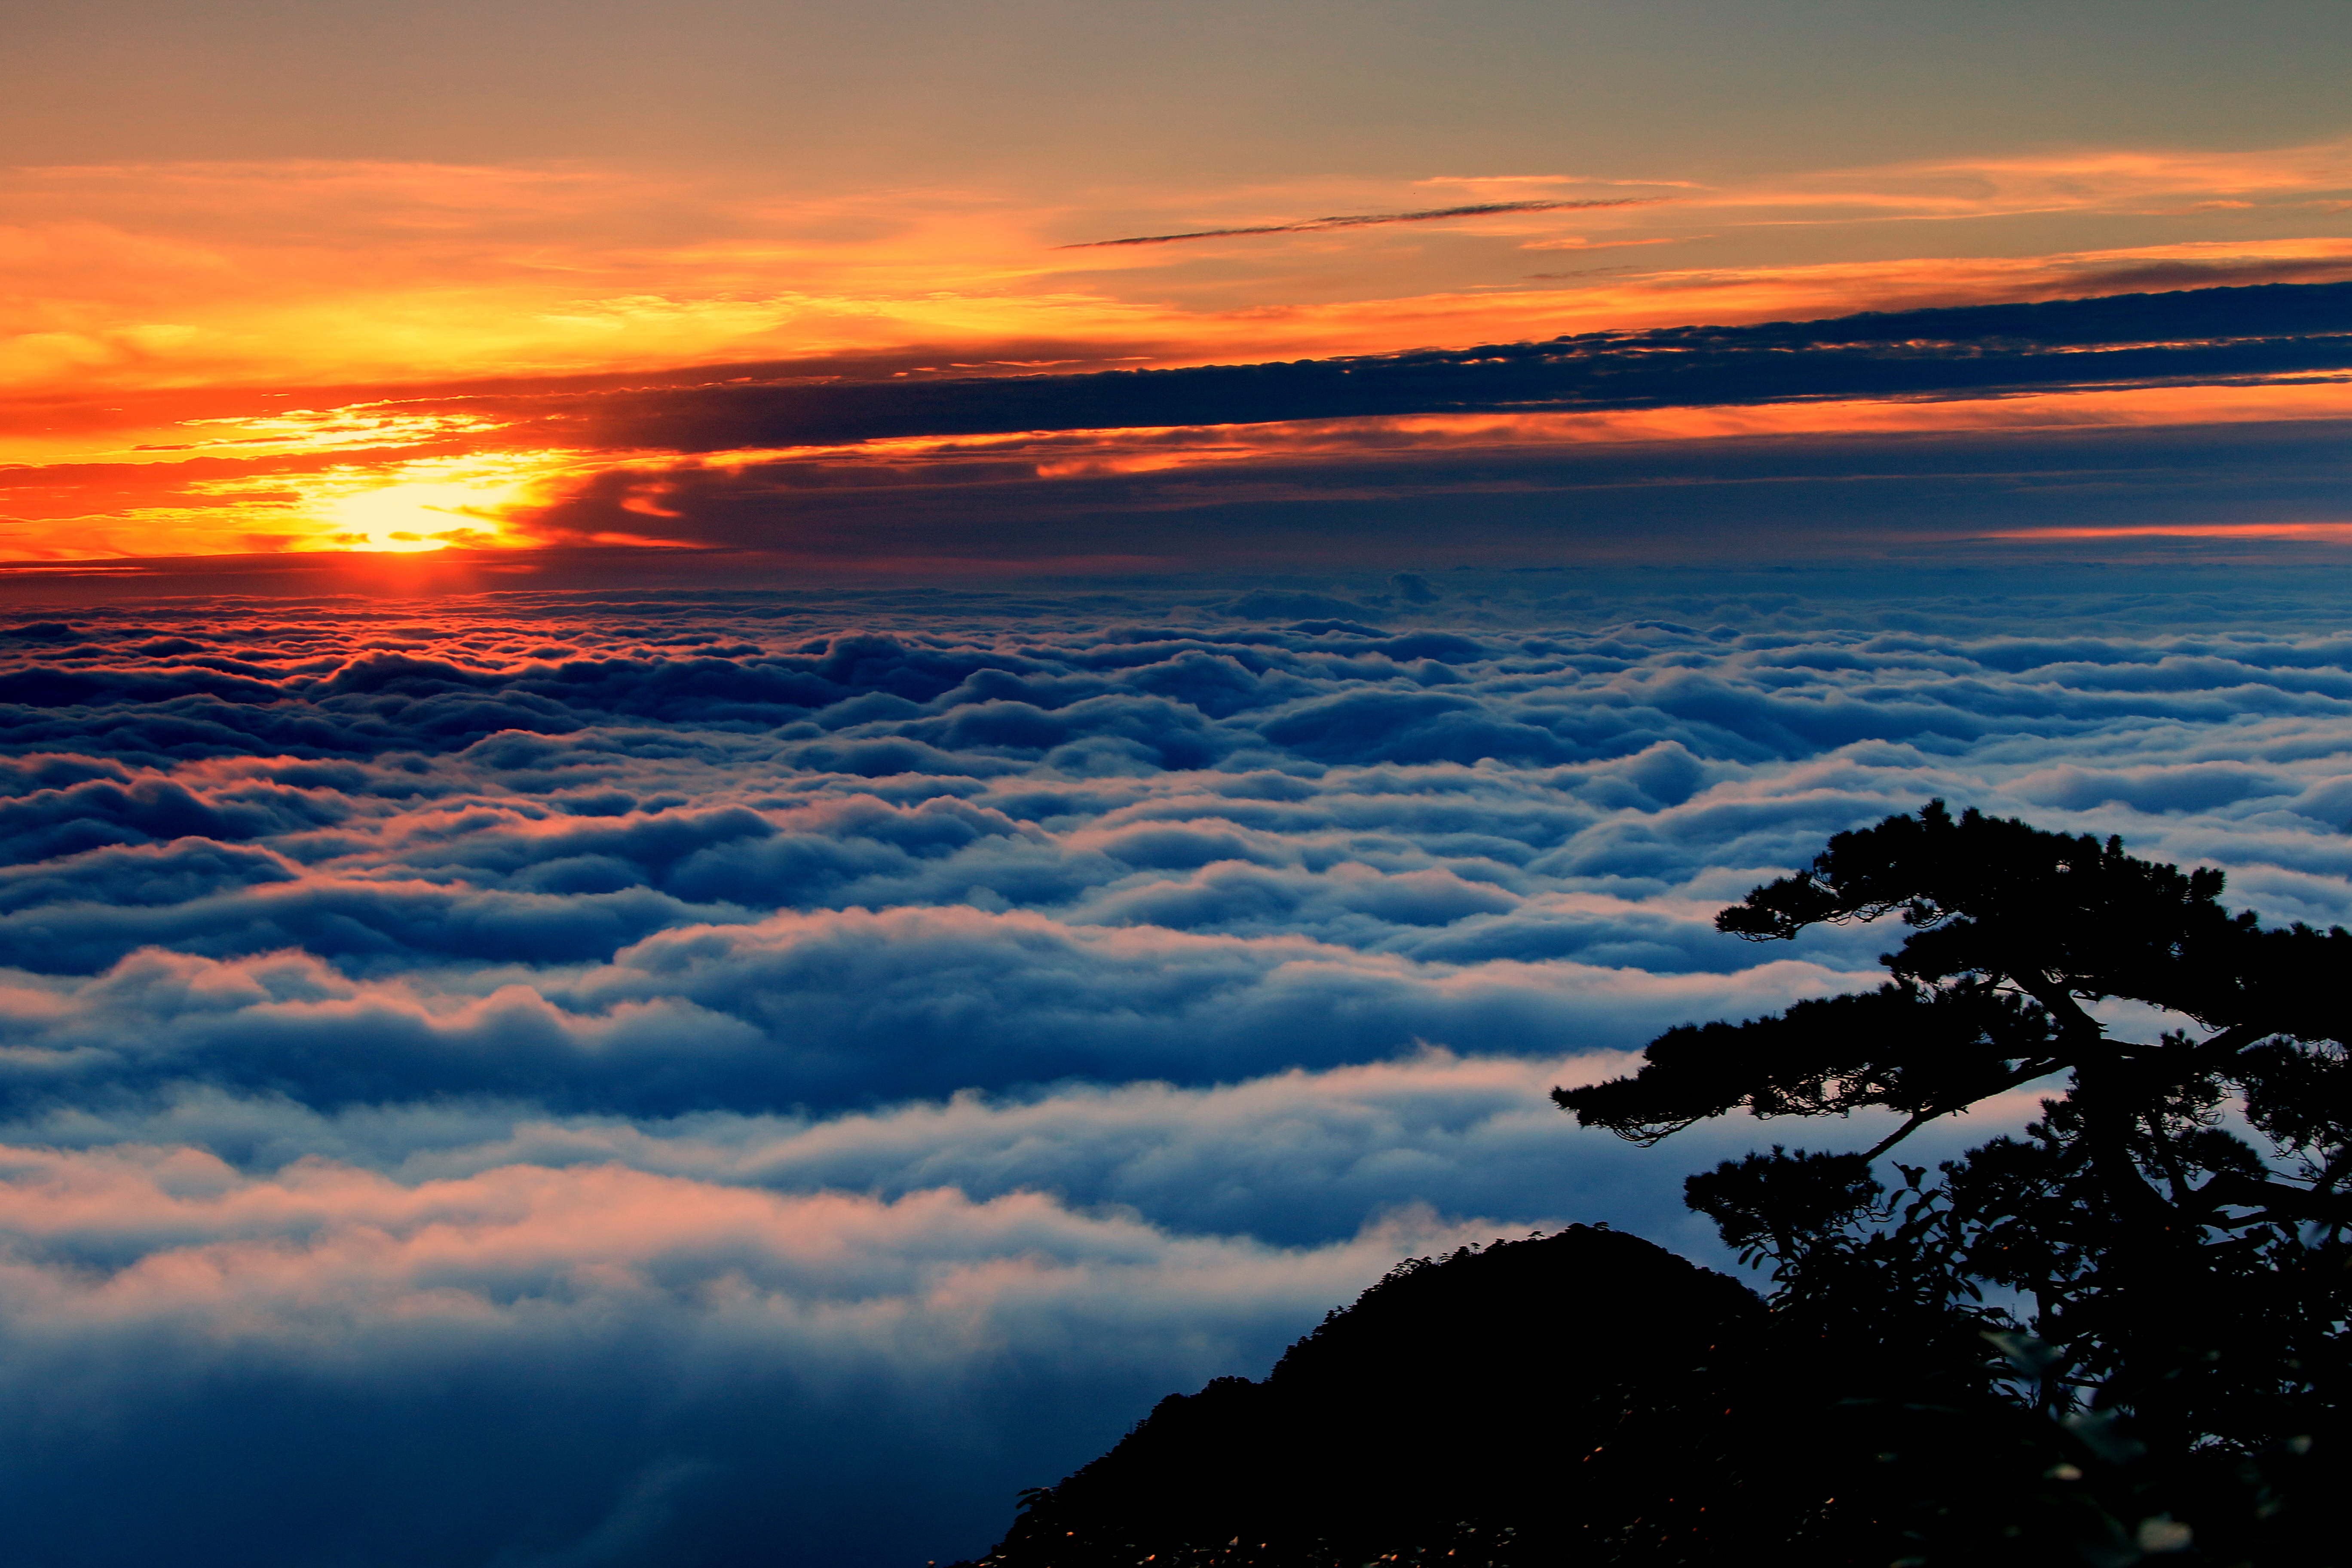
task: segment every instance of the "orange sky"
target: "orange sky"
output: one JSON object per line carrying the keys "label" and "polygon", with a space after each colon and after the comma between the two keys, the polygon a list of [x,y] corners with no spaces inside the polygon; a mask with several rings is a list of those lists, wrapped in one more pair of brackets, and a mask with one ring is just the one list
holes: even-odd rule
{"label": "orange sky", "polygon": [[[797,196],[733,171],[692,177],[616,165],[490,166],[319,160],[22,168],[6,178],[8,292],[0,300],[0,558],[24,561],[348,549],[527,548],[550,537],[538,516],[604,472],[665,462],[660,453],[550,447],[492,417],[404,407],[404,399],[497,379],[519,386],[697,380],[694,367],[758,363],[865,379],[1296,360],[1694,322],[1729,323],[2231,283],[2352,279],[2352,142],[2243,152],[2112,148],[1807,170],[1728,182],[1542,172],[1074,191],[1055,204],[980,187],[908,187]],[[1995,427],[2018,423],[2344,417],[2340,388],[2278,386],[1860,406],[1850,403],[1675,415],[1312,423],[1246,431],[1061,433],[1037,462],[1044,478],[1123,464],[1192,466],[1374,446],[1673,439],[1696,433]],[[1089,240],[1484,205],[1579,201],[1634,203],[1118,247],[1066,248]],[[636,497],[644,527],[599,532],[607,544],[660,542],[661,507]],[[910,462],[908,443],[824,452],[826,464]]]}

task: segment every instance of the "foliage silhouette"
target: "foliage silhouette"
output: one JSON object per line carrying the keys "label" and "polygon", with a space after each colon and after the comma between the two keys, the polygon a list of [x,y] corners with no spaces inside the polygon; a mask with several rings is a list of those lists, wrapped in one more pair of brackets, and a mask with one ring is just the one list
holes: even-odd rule
{"label": "foliage silhouette", "polygon": [[[1802,1004],[1764,1020],[1672,1030],[1652,1045],[1638,1074],[1554,1096],[1581,1121],[1645,1143],[1732,1109],[1764,1117],[1890,1110],[1902,1122],[1867,1155],[1770,1152],[1691,1179],[1686,1196],[1748,1259],[1771,1268],[1775,1320],[1863,1355],[1869,1346],[1962,1366],[1978,1339],[2020,1405],[2064,1420],[2111,1477],[2116,1561],[2154,1546],[2213,1560],[2336,1561],[2307,1490],[2294,1507],[2292,1479],[2341,1465],[2352,1109],[2344,980],[2352,974],[2352,934],[2296,925],[2273,931],[2221,907],[2222,873],[2148,863],[2105,844],[1968,812],[1956,820],[1941,804],[1834,838],[1808,872],[1759,888],[1717,918],[1718,929],[1757,940],[1790,939],[1811,924],[1899,917],[1909,931],[1879,991]],[[2040,1082],[2047,1093],[2025,1138],[1997,1137],[1937,1172],[1897,1164],[1906,1185],[1890,1198],[1870,1167],[1925,1123]],[[2171,1028],[2108,1027],[2120,1002],[2155,1010]]]}
{"label": "foliage silhouette", "polygon": [[[1863,1154],[1770,1149],[1690,1179],[1685,1196],[1774,1287],[1768,1300],[1633,1238],[1590,1227],[1406,1265],[1291,1350],[1263,1384],[1231,1378],[1162,1403],[1123,1443],[1055,1488],[1035,1489],[990,1563],[1003,1568],[1197,1564],[1529,1563],[2127,1564],[2141,1562],[2326,1564],[2346,1560],[2332,1491],[2342,1472],[2352,1100],[2342,987],[2352,972],[2352,934],[2264,927],[2221,906],[2222,875],[2133,859],[2121,847],[1935,804],[1832,840],[1807,872],[1756,889],[1717,924],[1756,941],[1792,938],[1812,924],[1900,917],[1908,932],[1877,992],[1801,1003],[1769,1018],[1675,1028],[1653,1042],[1635,1075],[1554,1095],[1580,1121],[1649,1144],[1708,1117],[1895,1113],[1895,1130]],[[1895,1162],[1891,1189],[1874,1164],[1936,1119],[2026,1091],[2045,1096],[2026,1137],[1998,1137],[1936,1171]]]}

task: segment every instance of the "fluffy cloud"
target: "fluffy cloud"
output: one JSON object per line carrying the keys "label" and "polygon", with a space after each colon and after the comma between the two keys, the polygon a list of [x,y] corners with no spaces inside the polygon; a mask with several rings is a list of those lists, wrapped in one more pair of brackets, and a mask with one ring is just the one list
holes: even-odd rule
{"label": "fluffy cloud", "polygon": [[1396,1056],[1430,1038],[1494,1048],[1633,1047],[1692,1015],[1761,1011],[1865,979],[1803,963],[1774,963],[1728,976],[1487,958],[1474,963],[1427,963],[1290,937],[1197,935],[1137,926],[1071,926],[1033,913],[942,909],[784,915],[738,927],[683,926],[622,949],[612,963],[530,973],[500,966],[354,981],[321,960],[293,951],[228,962],[148,948],[85,980],[0,972],[8,1049],[0,1081],[18,1105],[189,1079],[285,1092],[313,1105],[487,1092],[639,1112],[826,1106],[1076,1079],[1206,1082]]}
{"label": "fluffy cloud", "polygon": [[[1619,1070],[1624,1058],[1463,1058],[1433,1049],[1408,1060],[1189,1090],[1151,1083],[919,1104],[840,1117],[553,1118],[493,1100],[310,1111],[281,1099],[201,1091],[109,1114],[59,1109],[8,1130],[0,1289],[11,1392],[46,1418],[3,1441],[21,1540],[68,1561],[137,1556],[205,1521],[190,1561],[300,1563],[333,1549],[364,1561],[719,1562],[782,1534],[803,1562],[888,1561],[976,1551],[1002,1524],[1010,1490],[1090,1458],[1161,1392],[1229,1372],[1261,1373],[1282,1345],[1402,1255],[1580,1217],[1606,1219],[1724,1263],[1674,1198],[1675,1177],[1748,1145],[1749,1127],[1718,1127],[1663,1155],[1567,1128],[1544,1089]],[[162,1506],[88,1520],[62,1507],[129,1466],[157,1468]],[[300,1477],[299,1532],[272,1502]]]}
{"label": "fluffy cloud", "polygon": [[[1654,1152],[1577,1132],[1543,1098],[1549,1085],[1608,1072],[1657,1029],[1863,984],[1884,934],[1840,929],[1761,951],[1713,931],[1713,911],[1843,829],[1939,795],[2228,869],[2233,896],[2272,918],[2338,921],[2352,905],[2352,642],[2298,585],[1865,599],[1763,582],[1616,596],[1546,574],[1013,595],[503,596],[425,613],[277,603],[61,614],[0,636],[0,1129],[10,1398],[33,1414],[11,1450],[7,1541],[30,1561],[117,1561],[203,1540],[215,1560],[619,1564],[730,1560],[787,1539],[811,1564],[945,1558],[985,1544],[1015,1487],[1055,1479],[1172,1387],[1250,1371],[1400,1255],[1457,1237],[1600,1217],[1704,1255],[1677,1180],[1764,1135],[1861,1147],[1871,1126],[1714,1127]],[[83,1506],[131,1468],[163,1479],[152,1511]],[[2030,1097],[1934,1136],[1950,1149],[2031,1113]]]}
{"label": "fluffy cloud", "polygon": [[[1035,1194],[978,1202],[936,1188],[887,1200],[837,1194],[786,1195],[602,1165],[560,1170],[518,1165],[413,1185],[320,1161],[255,1179],[187,1149],[69,1153],[3,1150],[9,1248],[0,1276],[11,1424],[5,1470],[12,1553],[24,1561],[301,1563],[320,1562],[721,1563],[789,1541],[797,1562],[882,1561],[985,1545],[1017,1486],[1104,1446],[1161,1386],[1259,1363],[1405,1252],[1447,1243],[1465,1229],[1408,1214],[1345,1242],[1290,1250],[1235,1238],[1184,1238],[1128,1217],[1081,1215]],[[139,1508],[107,1507],[107,1478],[142,1477]],[[911,1489],[922,1506],[888,1510],[885,1496]]]}

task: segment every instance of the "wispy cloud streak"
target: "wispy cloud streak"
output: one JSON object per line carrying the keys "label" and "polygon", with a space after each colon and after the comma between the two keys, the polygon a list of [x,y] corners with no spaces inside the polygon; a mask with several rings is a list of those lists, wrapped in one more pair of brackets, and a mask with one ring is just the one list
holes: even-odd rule
{"label": "wispy cloud streak", "polygon": [[1226,237],[1306,233],[1519,213],[1646,205],[1666,199],[1654,197],[1492,203],[1395,213],[1331,216],[1283,224],[1230,227],[1074,243],[1052,247],[1063,250],[1149,246]]}

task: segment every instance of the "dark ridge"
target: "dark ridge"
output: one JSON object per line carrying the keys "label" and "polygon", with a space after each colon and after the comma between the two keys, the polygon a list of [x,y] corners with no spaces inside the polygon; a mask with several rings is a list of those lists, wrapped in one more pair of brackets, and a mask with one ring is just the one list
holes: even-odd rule
{"label": "dark ridge", "polygon": [[[1671,1529],[1696,1473],[1721,1473],[1728,1438],[1753,1394],[1744,1351],[1764,1325],[1764,1307],[1745,1287],[1631,1236],[1581,1225],[1544,1238],[1503,1242],[1404,1264],[1290,1349],[1264,1381],[1220,1377],[1194,1394],[1168,1396],[1118,1446],[1051,1489],[1027,1494],[1027,1510],[985,1563],[992,1568],[1104,1568],[1143,1563],[1364,1563],[1394,1552],[1440,1561],[1457,1542],[1481,1539],[1510,1557],[1541,1545],[1597,1547]],[[1727,1522],[1741,1507],[1736,1486],[1715,1501]]]}

